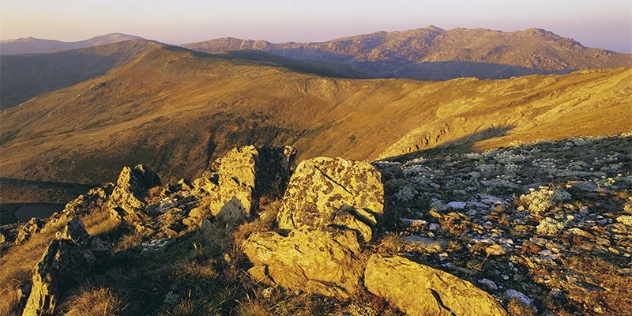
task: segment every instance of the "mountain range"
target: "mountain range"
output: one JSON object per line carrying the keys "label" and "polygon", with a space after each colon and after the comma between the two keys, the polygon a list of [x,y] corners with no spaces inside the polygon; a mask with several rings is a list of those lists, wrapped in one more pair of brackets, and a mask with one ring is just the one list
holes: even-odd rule
{"label": "mountain range", "polygon": [[86,40],[71,42],[66,42],[54,40],[40,39],[31,37],[12,40],[5,40],[0,42],[0,54],[5,55],[28,54],[67,50],[96,46],[135,39],[142,39],[141,37],[118,33],[109,34],[98,36]]}
{"label": "mountain range", "polygon": [[231,50],[259,50],[286,57],[303,60],[336,62],[347,65],[368,77],[410,78],[432,80],[443,80],[461,77],[494,78],[507,78],[531,74],[567,73],[575,70],[591,68],[613,68],[632,65],[631,55],[593,48],[587,48],[572,39],[562,37],[548,31],[534,28],[515,32],[504,32],[485,29],[468,29],[460,28],[446,30],[434,26],[399,32],[381,32],[344,38],[318,43],[291,43],[275,44],[265,41],[244,40],[233,38],[223,38],[181,46],[203,52],[213,52]]}
{"label": "mountain range", "polygon": [[[586,48],[570,40],[564,49],[542,48],[542,52],[558,52],[543,58],[553,64],[536,70],[548,73],[499,80],[464,78],[439,81],[387,78],[375,78],[349,60],[315,58],[304,60],[277,55],[280,50],[257,51],[254,42],[244,50],[232,50],[234,46],[217,47],[211,54],[146,40],[131,40],[98,46],[51,53],[2,56],[2,100],[0,146],[4,156],[0,164],[0,177],[36,181],[92,184],[113,181],[123,166],[145,163],[170,182],[182,178],[194,178],[212,161],[234,147],[244,145],[291,145],[299,149],[299,160],[325,155],[365,160],[397,156],[435,148],[458,151],[485,150],[521,142],[582,136],[611,135],[631,131],[632,70],[628,68],[604,69],[617,66],[616,60],[629,61],[631,55]],[[542,47],[546,41],[528,38],[551,38],[548,45],[560,45],[561,37],[536,29],[512,33],[476,30],[426,28],[407,32],[381,33],[331,42],[329,50],[342,56],[344,47],[355,52],[363,63],[399,60],[417,60],[415,56],[462,56],[453,51],[438,52],[430,42],[446,42],[456,34],[485,34],[491,38],[520,38],[506,43],[512,48],[498,53],[497,63],[515,59],[529,49],[520,47]],[[393,46],[397,36],[413,38],[412,34],[432,34],[433,40],[421,41],[419,36],[408,45]],[[471,35],[479,40],[466,47],[500,45]],[[570,71],[576,68],[585,69],[566,74],[549,74]],[[555,56],[572,56],[562,63]],[[333,43],[350,43],[336,48]]]}

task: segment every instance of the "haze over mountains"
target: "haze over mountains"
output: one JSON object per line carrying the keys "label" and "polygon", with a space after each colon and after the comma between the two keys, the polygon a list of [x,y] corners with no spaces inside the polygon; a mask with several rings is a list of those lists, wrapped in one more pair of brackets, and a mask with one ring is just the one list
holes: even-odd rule
{"label": "haze over mountains", "polygon": [[[368,160],[393,156],[440,146],[452,146],[462,150],[482,150],[518,142],[581,136],[609,135],[631,131],[632,73],[629,68],[587,70],[563,75],[534,75],[502,80],[485,80],[466,78],[434,82],[405,79],[368,79],[379,75],[404,74],[403,69],[415,69],[414,74],[437,74],[447,78],[459,71],[470,76],[475,69],[483,79],[498,76],[498,70],[552,73],[591,68],[630,67],[630,55],[583,47],[576,42],[536,29],[513,33],[459,29],[447,31],[431,27],[407,32],[380,33],[315,44],[274,44],[233,40],[214,41],[210,54],[144,40],[134,40],[68,51],[30,55],[2,56],[2,106],[7,108],[29,99],[18,106],[0,111],[2,130],[0,141],[3,158],[0,164],[1,176],[20,179],[80,183],[100,183],[113,180],[124,165],[146,163],[168,181],[194,177],[211,161],[233,147],[249,144],[262,145],[294,145],[300,152],[299,160],[322,155]],[[384,69],[407,62],[399,72]]]}
{"label": "haze over mountains", "polygon": [[144,39],[140,37],[118,33],[109,34],[98,36],[85,40],[73,42],[66,42],[54,40],[40,39],[31,37],[12,40],[0,41],[0,54],[5,55],[27,54],[47,52],[75,49],[108,44],[118,42],[136,39]]}

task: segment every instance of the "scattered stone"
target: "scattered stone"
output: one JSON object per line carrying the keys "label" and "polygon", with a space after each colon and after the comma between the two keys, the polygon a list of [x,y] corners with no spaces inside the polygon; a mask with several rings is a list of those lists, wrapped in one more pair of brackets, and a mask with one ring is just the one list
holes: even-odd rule
{"label": "scattered stone", "polygon": [[371,293],[383,297],[389,302],[409,315],[508,315],[502,307],[494,298],[487,293],[479,289],[469,282],[447,273],[424,265],[418,264],[399,256],[387,257],[375,254],[369,258],[364,275],[364,284]]}
{"label": "scattered stone", "polygon": [[479,283],[485,286],[488,290],[495,291],[498,289],[497,285],[492,281],[488,279],[484,278],[485,279],[478,280]]}
{"label": "scattered stone", "polygon": [[448,242],[444,240],[440,240],[413,235],[403,237],[403,241],[407,243],[411,249],[422,250],[429,253],[438,253],[442,252],[446,250],[448,246]]}
{"label": "scattered stone", "polygon": [[449,207],[453,209],[463,209],[465,208],[467,203],[465,202],[450,202],[446,205]]}
{"label": "scattered stone", "polygon": [[507,251],[501,245],[497,244],[493,244],[491,245],[485,249],[486,254],[490,256],[501,256],[507,254]]}
{"label": "scattered stone", "polygon": [[617,223],[618,222],[624,224],[628,226],[632,226],[632,215],[622,215],[616,218]]}
{"label": "scattered stone", "polygon": [[249,217],[254,208],[255,203],[260,197],[265,195],[273,198],[280,197],[284,191],[291,172],[291,167],[296,153],[295,149],[289,146],[276,148],[266,147],[257,149],[253,146],[244,146],[230,151],[223,157],[215,161],[208,170],[204,172],[203,177],[194,181],[193,187],[195,194],[207,198],[209,212],[224,222],[233,223]]}
{"label": "scattered stone", "polygon": [[61,213],[70,217],[79,216],[91,213],[95,210],[100,208],[107,204],[107,202],[112,194],[114,189],[114,184],[108,183],[103,186],[91,189],[85,194],[78,197],[67,204]]}

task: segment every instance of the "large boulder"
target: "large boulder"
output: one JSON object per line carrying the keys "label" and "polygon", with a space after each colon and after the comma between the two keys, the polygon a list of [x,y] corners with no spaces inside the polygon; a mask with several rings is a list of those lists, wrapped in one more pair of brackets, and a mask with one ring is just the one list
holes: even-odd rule
{"label": "large boulder", "polygon": [[508,315],[502,307],[491,295],[479,289],[471,283],[448,273],[424,265],[418,264],[400,256],[384,256],[375,253],[369,258],[364,274],[364,283],[369,292],[384,298],[391,304],[410,315]]}
{"label": "large boulder", "polygon": [[351,161],[340,158],[329,158],[321,157],[304,161],[298,166],[291,178],[284,195],[282,208],[278,214],[277,219],[280,229],[289,230],[305,227],[321,227],[334,226],[356,231],[361,239],[365,241],[371,241],[373,234],[373,228],[377,223],[377,218],[383,214],[384,192],[379,171],[366,162]]}
{"label": "large boulder", "polygon": [[249,217],[260,197],[265,195],[273,197],[278,197],[283,193],[291,171],[292,163],[296,152],[294,148],[288,146],[284,147],[267,147],[257,148],[253,146],[246,146],[235,148],[219,159],[212,163],[209,169],[205,171],[202,177],[193,181],[193,192],[198,198],[208,201],[208,207],[210,214],[225,222],[233,222]]}
{"label": "large boulder", "polygon": [[54,313],[59,298],[67,289],[68,285],[77,284],[85,279],[95,266],[106,264],[114,254],[111,245],[104,241],[87,233],[83,224],[76,216],[68,223],[63,232],[58,235],[58,239],[52,241],[43,257],[37,264],[34,271],[31,290],[23,315],[49,315]]}
{"label": "large boulder", "polygon": [[[252,209],[253,201],[252,197],[256,179],[256,159],[258,152],[254,146],[246,146],[233,149],[222,158],[216,160],[212,166],[212,169],[216,170],[218,186],[216,193],[216,197],[211,200],[210,207],[211,213],[215,216],[232,220],[249,217]],[[230,203],[228,207],[225,204]]]}
{"label": "large boulder", "polygon": [[258,281],[277,286],[333,297],[347,298],[355,292],[362,274],[362,263],[359,258],[360,247],[355,232],[348,230],[341,231],[336,229],[318,229],[314,230],[301,229],[292,231],[287,237],[282,236],[275,232],[254,233],[243,243],[243,251],[254,265],[248,272]]}
{"label": "large boulder", "polygon": [[118,178],[115,186],[109,199],[109,207],[124,216],[134,217],[136,213],[143,210],[146,205],[145,198],[149,196],[150,189],[158,186],[162,186],[161,180],[157,174],[144,165],[138,165],[133,168],[124,167]]}

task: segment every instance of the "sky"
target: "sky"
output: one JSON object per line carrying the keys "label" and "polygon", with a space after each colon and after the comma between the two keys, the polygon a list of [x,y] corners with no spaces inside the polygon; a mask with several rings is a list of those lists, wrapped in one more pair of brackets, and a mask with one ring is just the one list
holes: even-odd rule
{"label": "sky", "polygon": [[458,27],[491,29],[509,32],[535,27],[545,29],[561,36],[573,38],[585,46],[601,48],[621,52],[632,53],[632,0],[501,0],[474,1],[454,0],[364,0],[167,0],[0,0],[0,40],[28,37],[66,41],[77,41],[109,33],[122,33],[139,36],[169,44],[183,44],[230,36],[245,39],[261,39],[276,43],[289,42],[320,42],[342,37],[382,31],[401,31],[433,25],[447,30]]}

